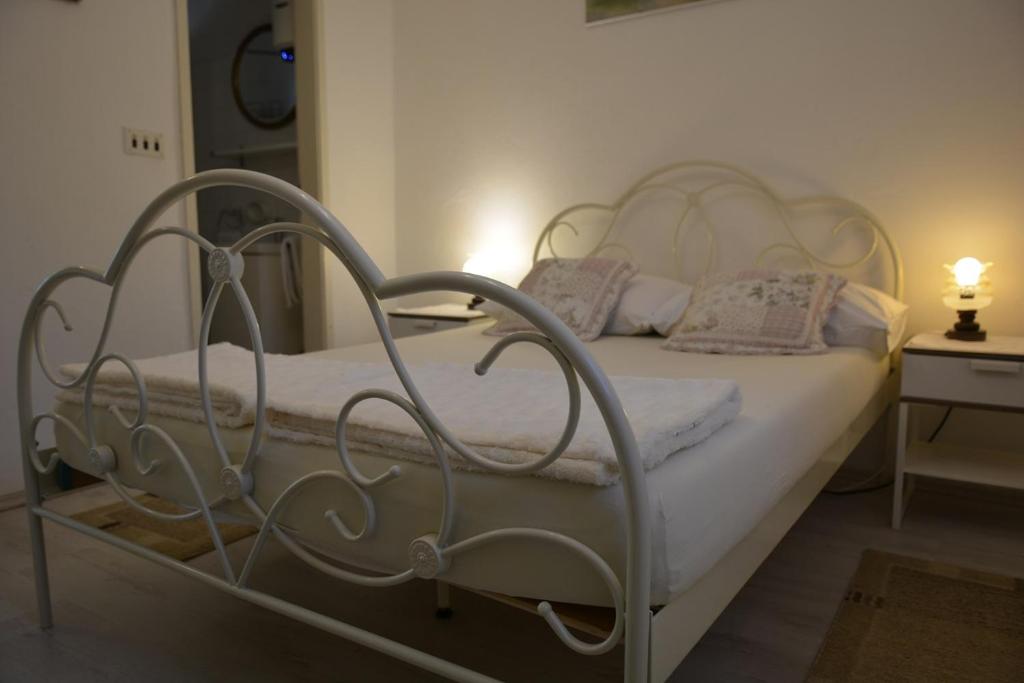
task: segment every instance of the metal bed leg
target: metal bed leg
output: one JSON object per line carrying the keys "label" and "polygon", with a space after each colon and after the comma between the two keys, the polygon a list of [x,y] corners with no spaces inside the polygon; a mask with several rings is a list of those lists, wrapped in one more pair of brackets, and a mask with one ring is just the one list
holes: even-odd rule
{"label": "metal bed leg", "polygon": [[50,629],[53,625],[52,610],[42,520],[33,510],[41,504],[38,477],[31,464],[27,460],[24,464],[25,498],[29,532],[32,550],[37,606],[41,629]]}
{"label": "metal bed leg", "polygon": [[437,608],[434,616],[439,619],[449,619],[453,616],[453,611],[451,607],[451,589],[448,583],[436,580],[437,600]]}
{"label": "metal bed leg", "polygon": [[886,413],[886,427],[884,451],[884,466],[895,468],[898,447],[899,411],[900,402],[897,398],[889,403]]}
{"label": "metal bed leg", "polygon": [[40,625],[41,629],[50,629],[53,625],[52,610],[50,594],[47,564],[41,519],[31,512],[31,506],[29,506],[29,529],[32,548],[37,604]]}
{"label": "metal bed leg", "polygon": [[898,411],[898,419],[893,498],[892,521],[892,528],[898,531],[901,527],[907,501],[904,488],[904,469],[908,427],[907,428],[909,405],[900,401]]}

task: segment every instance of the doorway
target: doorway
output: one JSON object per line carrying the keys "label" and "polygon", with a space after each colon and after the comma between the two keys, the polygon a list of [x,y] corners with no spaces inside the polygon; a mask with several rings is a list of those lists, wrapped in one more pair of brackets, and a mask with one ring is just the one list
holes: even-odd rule
{"label": "doorway", "polygon": [[[297,111],[313,112],[315,107],[299,107],[299,94],[310,91],[298,85],[295,3],[291,0],[181,0],[187,14],[188,97],[191,108],[191,149],[195,172],[220,168],[248,169],[275,176],[317,195],[308,172],[300,175],[300,167],[309,169],[310,163],[300,164],[300,154],[317,154],[317,149],[301,146]],[[300,244],[298,236],[270,235],[244,250],[245,269],[242,281],[260,324],[265,352],[293,354],[319,347],[319,339],[308,339],[303,330],[316,327],[315,321],[305,319],[318,312],[306,298],[319,299],[319,273],[304,271],[315,270],[316,260],[301,255],[303,249],[320,251],[317,246]],[[216,246],[228,246],[260,226],[279,221],[301,222],[298,210],[264,193],[245,188],[219,187],[202,190],[196,196],[192,227]],[[251,349],[251,340],[240,305],[231,292],[225,291],[217,305],[210,329],[210,343],[227,342]],[[201,263],[194,276],[202,293],[199,305],[205,305],[211,282]]]}

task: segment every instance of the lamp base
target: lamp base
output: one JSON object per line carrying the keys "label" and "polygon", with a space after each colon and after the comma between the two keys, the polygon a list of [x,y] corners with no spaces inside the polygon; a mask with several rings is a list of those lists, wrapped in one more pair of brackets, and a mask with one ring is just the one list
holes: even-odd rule
{"label": "lamp base", "polygon": [[985,341],[987,337],[987,332],[984,330],[979,330],[975,332],[967,331],[959,331],[954,329],[950,329],[945,332],[946,338],[964,341]]}
{"label": "lamp base", "polygon": [[946,338],[964,341],[985,341],[987,336],[987,332],[980,328],[980,324],[975,321],[977,310],[957,310],[959,320],[953,327],[945,332]]}

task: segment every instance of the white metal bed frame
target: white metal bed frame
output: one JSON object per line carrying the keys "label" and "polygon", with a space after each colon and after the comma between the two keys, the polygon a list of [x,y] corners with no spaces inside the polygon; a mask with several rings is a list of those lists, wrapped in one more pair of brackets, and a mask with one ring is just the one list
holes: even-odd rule
{"label": "white metal bed frame", "polygon": [[[281,180],[253,172],[232,169],[207,171],[178,183],[157,197],[134,223],[106,271],[83,267],[64,268],[44,280],[33,296],[21,332],[18,360],[18,403],[26,495],[41,627],[53,625],[42,523],[44,518],[182,573],[235,596],[457,681],[485,681],[487,676],[252,588],[247,581],[270,534],[304,562],[335,578],[366,586],[388,587],[417,578],[444,580],[447,567],[461,555],[503,540],[528,538],[563,546],[588,562],[607,584],[615,614],[614,625],[603,641],[583,641],[573,635],[546,601],[536,609],[562,642],[579,654],[602,654],[624,641],[624,680],[635,682],[666,679],[892,400],[885,389],[760,525],[695,586],[656,612],[650,604],[651,535],[646,483],[633,432],[609,380],[582,343],[557,317],[524,294],[493,280],[465,273],[435,272],[387,279],[333,214],[302,191]],[[259,325],[241,281],[244,247],[275,232],[298,234],[318,241],[345,265],[363,294],[389,358],[408,396],[378,389],[358,393],[339,411],[336,448],[341,469],[313,471],[295,480],[266,510],[254,500],[253,465],[260,453],[265,421],[266,383]],[[483,375],[509,345],[532,342],[549,352],[563,371],[571,399],[564,433],[548,454],[531,463],[512,465],[491,461],[467,447],[441,423],[414,385],[390,334],[380,301],[432,290],[483,296],[516,312],[536,326],[537,332],[504,336],[475,366]],[[149,421],[145,382],[132,360],[105,348],[124,275],[136,255],[149,241],[165,237],[185,238],[204,251],[213,284],[203,312],[198,345],[198,372],[207,429],[220,461],[220,495],[209,500],[189,460],[167,432]],[[348,414],[365,400],[386,400],[403,409],[420,427],[433,448],[441,476],[444,505],[436,529],[409,542],[409,569],[387,576],[364,575],[332,564],[311,553],[276,521],[289,502],[314,480],[333,480],[354,494],[363,504],[363,526],[355,531],[332,509],[324,513],[341,538],[354,543],[373,534],[376,516],[373,490],[402,475],[398,465],[371,479],[359,471],[349,456],[344,439]],[[626,571],[623,583],[599,554],[569,536],[539,528],[505,528],[457,539],[451,531],[458,509],[445,447],[489,472],[514,476],[538,471],[556,460],[571,440],[579,417],[580,378],[594,397],[616,450],[627,519]],[[779,249],[795,251],[812,267],[842,269],[863,264],[884,244],[891,256],[895,295],[902,291],[902,264],[894,244],[871,215],[851,201],[819,197],[787,202],[750,173],[718,162],[685,162],[660,169],[642,178],[612,205],[582,204],[559,213],[542,231],[535,253],[535,260],[556,229],[565,225],[579,234],[569,217],[578,210],[601,209],[612,217],[594,252],[624,247],[607,239],[624,208],[649,192],[668,192],[679,197],[682,211],[673,238],[673,254],[677,253],[690,212],[698,212],[706,194],[728,187],[756,193],[776,210],[791,241],[770,245],[763,254]],[[223,575],[210,574],[47,509],[40,494],[39,476],[53,471],[62,456],[55,447],[39,449],[35,434],[43,421],[68,432],[88,453],[91,473],[104,478],[128,504],[153,517],[169,521],[203,518],[208,526]],[[213,413],[206,362],[211,319],[224,288],[233,290],[246,317],[254,350],[257,385],[257,415],[247,451],[234,461],[222,442]],[[192,193],[216,185],[236,185],[264,191],[294,205],[310,223],[275,223],[259,228],[229,247],[217,247],[193,232],[176,227],[152,227],[168,207]],[[49,297],[59,285],[79,277],[107,285],[113,289],[99,340],[85,371],[73,380],[63,382],[48,362],[39,326],[46,311],[52,308],[70,330],[63,308]],[[837,235],[856,222],[871,232],[871,247],[863,257],[848,263],[832,263],[820,257],[799,240],[789,221],[790,209],[808,203],[832,203],[849,213],[832,230]],[[98,440],[92,398],[98,370],[110,361],[123,364],[135,379],[139,407],[134,418],[113,407],[109,410],[130,435],[131,453],[118,453]],[[183,514],[162,514],[139,505],[126,490],[120,473],[131,471],[142,478],[161,467],[178,467],[186,475],[196,499]],[[259,523],[258,535],[240,571],[230,563],[215,522],[219,507],[240,500]],[[31,387],[33,355],[50,383],[62,388],[84,387],[84,429],[55,412],[34,414]],[[681,190],[661,179],[688,170],[712,171],[724,176],[696,190]],[[144,453],[143,435],[159,440],[173,456],[167,463]],[[705,270],[714,265],[713,227],[704,225],[711,246]]]}

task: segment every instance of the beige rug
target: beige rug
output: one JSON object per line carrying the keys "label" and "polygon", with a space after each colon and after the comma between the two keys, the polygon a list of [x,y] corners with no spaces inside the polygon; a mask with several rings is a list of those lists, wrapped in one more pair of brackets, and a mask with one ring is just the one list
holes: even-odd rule
{"label": "beige rug", "polygon": [[[188,560],[213,550],[214,546],[205,521],[201,518],[182,522],[167,522],[153,518],[138,511],[122,501],[76,514],[73,518],[83,523],[182,561]],[[236,524],[217,524],[222,540],[227,545],[256,533],[256,527]],[[163,513],[179,513],[185,511],[175,504],[154,496],[146,494],[135,498],[142,505]]]}
{"label": "beige rug", "polygon": [[1024,682],[1024,580],[867,549],[807,679],[812,682],[881,682],[888,681],[929,682]]}

